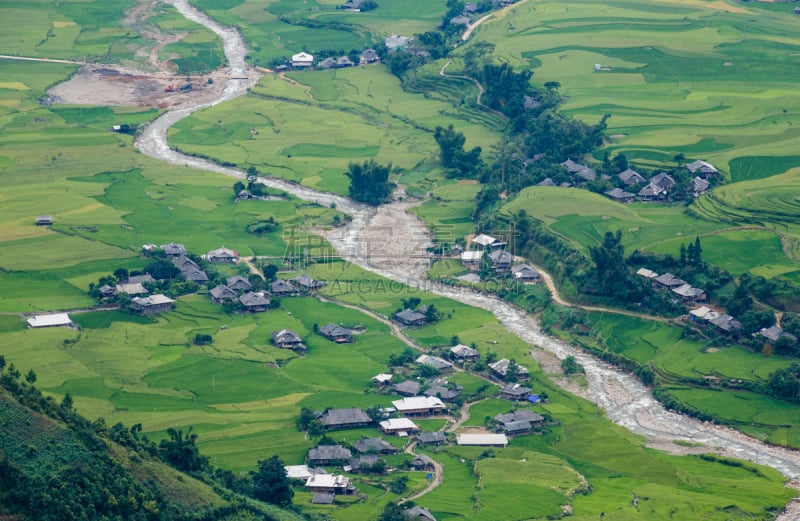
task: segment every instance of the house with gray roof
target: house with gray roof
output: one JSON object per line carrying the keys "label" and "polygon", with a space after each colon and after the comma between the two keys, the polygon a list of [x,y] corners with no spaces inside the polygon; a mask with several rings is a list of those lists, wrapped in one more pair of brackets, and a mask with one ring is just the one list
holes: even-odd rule
{"label": "house with gray roof", "polygon": [[393,454],[397,452],[397,448],[392,445],[381,438],[363,438],[355,444],[354,447],[356,451],[362,454]]}
{"label": "house with gray roof", "polygon": [[117,294],[138,295],[144,295],[149,293],[147,289],[140,283],[122,283],[116,285],[115,289]]}
{"label": "house with gray roof", "polygon": [[725,333],[735,333],[742,329],[742,323],[735,318],[727,313],[723,313],[716,317],[709,320],[707,320]]}
{"label": "house with gray roof", "polygon": [[276,347],[290,349],[296,349],[305,350],[305,346],[302,341],[301,337],[296,333],[288,329],[283,329],[272,333],[272,342]]}
{"label": "house with gray roof", "polygon": [[527,264],[519,264],[511,267],[511,271],[512,277],[516,280],[525,283],[538,283],[541,279],[539,272],[534,268]]}
{"label": "house with gray roof", "polygon": [[347,408],[345,409],[331,409],[325,412],[319,419],[323,425],[328,430],[332,430],[361,427],[372,423],[372,418],[359,408]]}
{"label": "house with gray roof", "polygon": [[167,257],[179,257],[187,255],[187,251],[184,245],[177,243],[169,243],[161,246],[161,249]]}
{"label": "house with gray roof", "polygon": [[426,315],[414,309],[405,309],[394,314],[394,318],[403,325],[411,327],[420,327],[426,325]]}
{"label": "house with gray roof", "polygon": [[336,64],[336,59],[332,57],[327,57],[318,63],[317,68],[322,69],[331,69],[335,68]]}
{"label": "house with gray roof", "polygon": [[500,428],[506,435],[511,436],[523,434],[531,432],[534,426],[540,426],[544,424],[544,417],[527,409],[521,409],[508,413],[495,415],[495,418]]}
{"label": "house with gray roof", "polygon": [[637,172],[629,168],[622,172],[618,174],[619,179],[627,186],[639,184],[647,182],[647,180]]}
{"label": "house with gray roof", "polygon": [[615,202],[626,203],[634,201],[636,197],[636,194],[622,190],[621,188],[614,188],[614,189],[604,192],[607,197]]}
{"label": "house with gray roof", "polygon": [[208,252],[203,257],[208,261],[214,263],[237,263],[239,257],[236,251],[223,246],[219,248]]}
{"label": "house with gray roof", "polygon": [[456,358],[459,362],[472,362],[477,361],[480,357],[479,352],[475,349],[468,346],[461,344],[459,344],[450,348],[451,356]]}
{"label": "house with gray roof", "polygon": [[367,49],[360,54],[359,64],[362,65],[377,63],[380,61],[380,57],[374,49]]}
{"label": "house with gray roof", "polygon": [[450,402],[458,398],[461,394],[462,386],[450,386],[443,384],[437,384],[432,385],[422,393],[426,396],[437,397],[445,402]]}
{"label": "house with gray roof", "polygon": [[133,275],[126,278],[122,283],[127,284],[140,284],[156,282],[156,279],[152,277],[149,273],[138,275]]}
{"label": "house with gray roof", "polygon": [[199,285],[202,285],[209,282],[209,278],[205,271],[201,269],[197,268],[188,268],[190,269],[183,270],[182,274],[187,281],[193,282]]}
{"label": "house with gray roof", "polygon": [[670,289],[672,292],[680,297],[687,304],[705,301],[706,299],[706,295],[705,291],[699,288],[696,288],[687,283],[675,288]]}
{"label": "house with gray roof", "polygon": [[429,355],[425,354],[421,354],[415,361],[417,364],[424,365],[428,365],[434,368],[439,371],[449,371],[453,369],[453,364],[439,357]]}
{"label": "house with gray roof", "polygon": [[774,325],[768,328],[762,328],[759,334],[765,339],[773,343],[784,337],[792,341],[798,341],[796,336],[784,331],[780,326]]}
{"label": "house with gray roof", "polygon": [[677,288],[687,284],[687,282],[670,273],[666,273],[652,279],[654,283],[659,287],[670,289]]}
{"label": "house with gray roof", "polygon": [[650,184],[658,187],[665,191],[669,192],[676,183],[676,181],[668,174],[664,172],[660,172],[652,177],[649,182]]}
{"label": "house with gray roof", "polygon": [[268,308],[271,300],[267,294],[259,292],[249,292],[241,295],[238,300],[247,312],[257,312],[266,311]]}
{"label": "house with gray roof", "polygon": [[395,392],[403,396],[415,396],[419,394],[421,387],[419,383],[415,381],[411,380],[407,380],[395,384],[390,388]]}
{"label": "house with gray roof", "polygon": [[301,291],[309,292],[318,290],[324,287],[325,283],[312,278],[304,274],[300,275],[293,280],[295,286]]}
{"label": "house with gray roof", "polygon": [[329,323],[319,329],[319,333],[324,337],[333,342],[338,343],[349,343],[353,342],[352,332],[348,329],[333,323]]}
{"label": "house with gray roof", "polygon": [[231,289],[235,291],[250,291],[253,289],[252,285],[248,279],[240,275],[237,275],[227,278],[226,285]]}
{"label": "house with gray roof", "polygon": [[341,68],[352,67],[356,64],[347,56],[342,56],[336,59],[336,68]]}
{"label": "house with gray roof", "polygon": [[347,462],[352,458],[352,454],[350,450],[340,445],[319,445],[319,446],[308,451],[307,460],[310,465],[328,465]]}
{"label": "house with gray roof", "polygon": [[293,296],[298,294],[298,288],[288,280],[279,279],[269,284],[269,290],[272,295],[277,296]]}
{"label": "house with gray roof", "polygon": [[637,195],[643,201],[649,201],[660,200],[666,198],[668,194],[668,192],[658,186],[651,183],[647,185],[640,189]]}
{"label": "house with gray roof", "polygon": [[425,445],[438,445],[442,443],[446,442],[446,437],[444,433],[439,431],[433,432],[419,432],[416,436],[418,443]]}
{"label": "house with gray roof", "polygon": [[213,302],[221,304],[235,300],[238,296],[238,294],[227,286],[221,284],[209,290],[209,294]]}
{"label": "house with gray roof", "polygon": [[697,196],[705,194],[710,187],[710,182],[698,176],[693,178],[692,185],[694,195]]}
{"label": "house with gray roof", "polygon": [[513,256],[509,253],[503,250],[496,250],[489,253],[489,258],[492,265],[492,268],[495,273],[500,274],[507,273],[510,269],[513,262]]}
{"label": "house with gray roof", "polygon": [[131,307],[135,310],[145,314],[155,313],[172,309],[175,302],[176,301],[162,294],[157,294],[145,297],[134,297],[131,301]]}
{"label": "house with gray roof", "polygon": [[697,160],[687,164],[685,166],[690,173],[694,174],[698,173],[705,177],[712,175],[719,174],[719,171],[711,164],[705,161],[701,160]]}
{"label": "house with gray roof", "polygon": [[415,506],[407,510],[403,514],[406,520],[413,521],[437,521],[436,519],[430,511],[422,507],[415,505]]}
{"label": "house with gray roof", "polygon": [[[503,378],[506,378],[511,363],[509,359],[504,358],[491,364],[489,364],[489,368],[497,375]],[[524,366],[517,364],[516,369],[518,379],[519,378],[529,378],[529,371]]]}
{"label": "house with gray roof", "polygon": [[502,398],[514,401],[525,401],[532,392],[531,388],[515,383],[511,383],[504,386],[500,391],[500,398]]}

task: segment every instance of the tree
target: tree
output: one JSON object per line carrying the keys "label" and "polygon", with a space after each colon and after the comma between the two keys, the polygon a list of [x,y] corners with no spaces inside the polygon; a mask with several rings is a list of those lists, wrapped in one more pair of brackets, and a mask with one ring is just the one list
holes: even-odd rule
{"label": "tree", "polygon": [[263,267],[262,271],[265,278],[268,282],[273,282],[276,280],[276,276],[280,268],[272,264],[268,264]]}
{"label": "tree", "polygon": [[71,411],[73,407],[73,400],[70,393],[68,391],[64,396],[60,405],[62,409],[67,411]]}
{"label": "tree", "polygon": [[180,270],[175,265],[168,261],[162,259],[158,259],[148,264],[144,269],[145,272],[150,274],[154,278],[160,280],[171,279],[175,278],[180,274]]}
{"label": "tree", "polygon": [[391,163],[386,166],[380,165],[372,159],[362,164],[354,163],[350,163],[346,174],[350,179],[349,195],[354,199],[375,206],[386,202],[394,189],[395,184],[389,181],[389,174],[392,167]]}
{"label": "tree", "polygon": [[574,356],[568,355],[565,359],[561,361],[561,367],[565,375],[569,375],[583,373],[584,371],[583,367],[579,364],[577,362]]}
{"label": "tree", "polygon": [[591,258],[595,265],[595,275],[594,284],[599,290],[602,295],[624,299],[628,296],[629,289],[627,268],[624,257],[624,249],[622,245],[622,234],[619,230],[615,233],[606,232],[602,243],[598,246],[589,248]]}
{"label": "tree", "polygon": [[240,192],[246,189],[246,187],[244,183],[240,181],[237,181],[233,186],[233,191],[235,196],[238,196]]}
{"label": "tree", "polygon": [[0,371],[1,373],[4,369],[6,364],[6,360],[4,356],[2,355],[0,355]]}
{"label": "tree", "polygon": [[26,376],[26,380],[29,384],[33,385],[36,381],[37,377],[34,371],[30,369]]}
{"label": "tree", "polygon": [[129,271],[125,268],[120,267],[122,268],[117,268],[113,273],[113,274],[117,281],[122,281],[128,278],[129,274]]}
{"label": "tree", "polygon": [[259,467],[257,472],[253,473],[253,492],[255,497],[261,500],[281,507],[285,507],[291,505],[294,492],[292,488],[283,463],[277,455],[273,455],[272,457],[266,460],[262,460],[258,462]]}
{"label": "tree", "polygon": [[385,507],[383,511],[379,517],[378,516],[378,521],[405,521],[405,514],[403,509],[396,503],[390,502]]}
{"label": "tree", "polygon": [[203,469],[207,464],[207,458],[201,455],[196,445],[197,434],[191,432],[192,428],[190,427],[185,437],[182,431],[172,428],[168,428],[167,433],[170,439],[161,440],[158,449],[162,459],[175,468],[182,471],[195,471]]}

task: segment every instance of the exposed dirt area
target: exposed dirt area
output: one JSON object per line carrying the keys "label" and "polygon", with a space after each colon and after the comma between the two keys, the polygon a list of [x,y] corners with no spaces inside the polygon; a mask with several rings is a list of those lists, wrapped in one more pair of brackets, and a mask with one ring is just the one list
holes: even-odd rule
{"label": "exposed dirt area", "polygon": [[[165,109],[180,108],[213,100],[220,96],[230,75],[229,69],[219,69],[207,75],[190,77],[176,74],[177,67],[169,60],[159,60],[159,52],[164,46],[182,40],[187,33],[179,32],[166,34],[147,22],[158,0],[142,0],[126,13],[124,24],[134,30],[142,37],[151,42],[152,46],[143,47],[136,57],[142,62],[132,65],[84,64],[72,78],[55,86],[48,91],[47,103],[74,104],[112,106],[135,106]],[[258,74],[243,80],[254,84],[258,80]]]}

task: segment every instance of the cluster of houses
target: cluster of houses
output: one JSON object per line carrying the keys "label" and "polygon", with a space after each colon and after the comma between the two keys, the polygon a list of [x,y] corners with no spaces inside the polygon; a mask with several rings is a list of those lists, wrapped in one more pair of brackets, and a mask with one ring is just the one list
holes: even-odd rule
{"label": "cluster of houses", "polygon": [[[463,265],[473,271],[479,271],[485,257],[491,265],[492,272],[500,277],[510,275],[515,281],[526,284],[534,284],[541,281],[541,277],[538,271],[530,265],[522,263],[516,263],[513,255],[505,250],[506,242],[486,234],[480,234],[470,239],[470,249],[466,251],[459,245],[454,245],[451,249],[451,254],[459,256]],[[480,282],[479,278],[475,279],[463,278],[467,281]]]}
{"label": "cluster of houses", "polygon": [[107,284],[103,285],[98,289],[101,299],[108,300],[124,295],[131,297],[131,308],[136,311],[146,314],[150,314],[157,313],[169,310],[173,308],[175,301],[163,294],[151,294],[143,284],[157,281],[149,274],[129,276],[114,286]]}
{"label": "cluster of houses", "polygon": [[301,275],[292,280],[276,280],[268,285],[268,290],[255,291],[248,279],[239,275],[227,278],[226,284],[220,284],[209,291],[209,296],[215,303],[222,304],[237,302],[246,312],[262,312],[269,309],[272,297],[290,297],[315,291],[323,287],[324,283],[305,275]]}
{"label": "cluster of houses", "polygon": [[[316,68],[321,69],[334,69],[375,64],[380,62],[380,57],[375,49],[370,48],[365,50],[361,53],[357,62],[353,61],[349,56],[328,57],[316,63]],[[297,69],[301,70],[315,67],[315,59],[314,55],[304,52],[300,52],[292,56],[288,64],[281,65],[275,69],[280,72],[288,69],[290,65],[292,69]]]}
{"label": "cluster of houses", "polygon": [[732,316],[726,313],[722,313],[705,306],[701,306],[690,311],[688,318],[691,322],[706,323],[713,325],[725,334],[734,334],[741,330],[742,326],[741,322]]}
{"label": "cluster of houses", "polygon": [[[649,180],[634,170],[630,168],[616,175],[624,188],[619,187],[606,191],[605,195],[611,200],[622,203],[637,201],[661,201],[669,198],[671,191],[676,183],[675,178],[664,172],[655,174]],[[692,190],[695,197],[705,194],[711,186],[708,178],[720,173],[713,165],[702,160],[698,160],[685,165],[686,169],[695,176],[692,181]],[[558,186],[567,187],[583,182],[593,181],[599,177],[596,170],[586,165],[568,159],[561,164],[573,179],[574,183],[565,182]],[[537,186],[556,186],[552,179],[548,178],[540,182]],[[599,174],[601,180],[612,180],[611,176]]]}
{"label": "cluster of houses", "polygon": [[694,287],[690,284],[671,273],[659,274],[646,268],[641,268],[635,273],[639,276],[651,282],[654,288],[668,290],[673,294],[681,299],[685,305],[689,305],[706,301],[707,295],[703,289]]}

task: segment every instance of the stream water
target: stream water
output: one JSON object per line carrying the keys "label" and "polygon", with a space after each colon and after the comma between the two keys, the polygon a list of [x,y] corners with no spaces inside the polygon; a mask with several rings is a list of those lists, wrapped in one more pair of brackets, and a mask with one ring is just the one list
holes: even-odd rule
{"label": "stream water", "polygon": [[[302,199],[328,206],[335,204],[337,209],[350,215],[352,222],[328,234],[327,238],[340,256],[384,277],[491,311],[507,329],[534,347],[530,353],[535,357],[541,348],[562,359],[568,355],[573,355],[585,369],[588,387],[579,393],[605,410],[609,418],[633,432],[645,436],[649,444],[676,449],[675,440],[702,445],[737,457],[773,467],[792,480],[800,480],[800,453],[794,450],[768,445],[739,432],[665,410],[648,389],[635,377],[606,364],[563,342],[545,335],[535,320],[513,306],[485,294],[435,283],[422,278],[427,261],[414,258],[413,253],[423,251],[429,240],[425,227],[416,217],[405,211],[407,206],[397,202],[376,209],[340,196],[324,193],[277,179],[263,179],[265,185],[285,191]],[[246,175],[237,169],[223,167],[210,161],[184,155],[170,148],[167,141],[168,128],[198,110],[224,102],[246,93],[248,84],[240,78],[255,74],[245,63],[247,49],[238,30],[223,27],[190,5],[187,0],[167,0],[185,17],[214,31],[222,39],[231,74],[223,94],[214,101],[165,113],[146,128],[136,141],[136,146],[146,155],[171,163],[242,178]],[[780,520],[800,519],[800,511],[794,501],[781,516]]]}

